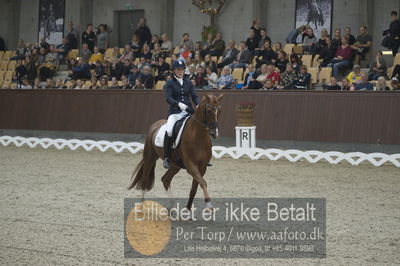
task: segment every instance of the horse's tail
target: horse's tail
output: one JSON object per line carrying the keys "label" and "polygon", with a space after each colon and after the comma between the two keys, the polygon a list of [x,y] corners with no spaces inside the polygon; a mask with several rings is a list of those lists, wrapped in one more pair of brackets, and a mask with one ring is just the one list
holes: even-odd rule
{"label": "horse's tail", "polygon": [[133,178],[132,184],[127,188],[130,189],[135,188],[139,190],[148,191],[152,189],[154,185],[155,175],[155,169],[157,157],[157,154],[152,146],[151,142],[151,138],[147,137],[143,153],[143,157],[137,166],[132,175],[132,180]]}

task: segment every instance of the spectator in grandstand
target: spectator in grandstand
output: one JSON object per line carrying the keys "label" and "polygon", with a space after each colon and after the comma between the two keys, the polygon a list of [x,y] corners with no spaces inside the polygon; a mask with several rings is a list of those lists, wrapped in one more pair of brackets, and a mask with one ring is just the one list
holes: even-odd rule
{"label": "spectator in grandstand", "polygon": [[16,80],[18,84],[22,84],[22,80],[26,75],[27,70],[25,64],[21,61],[23,60],[18,60],[16,66],[15,71],[13,76],[13,80]]}
{"label": "spectator in grandstand", "polygon": [[208,83],[206,79],[206,74],[204,72],[204,68],[203,66],[199,66],[196,70],[195,79],[195,88],[198,89],[202,89],[208,85]]}
{"label": "spectator in grandstand", "polygon": [[121,57],[117,60],[122,63],[126,60],[132,61],[133,59],[134,61],[134,54],[133,54],[131,46],[127,44],[126,46],[125,44],[123,55],[122,53]]}
{"label": "spectator in grandstand", "polygon": [[190,37],[188,33],[184,33],[183,36],[183,38],[180,44],[180,48],[183,49],[185,44],[186,46],[187,44],[187,49],[192,50],[193,50],[194,46],[193,47],[193,42],[194,41],[190,40]]}
{"label": "spectator in grandstand", "polygon": [[267,78],[270,73],[268,72],[268,68],[267,64],[263,64],[261,67],[261,73],[255,77],[250,80],[248,87],[248,89],[255,89],[257,90],[262,88],[263,86],[263,85],[267,79]]}
{"label": "spectator in grandstand", "polygon": [[286,69],[281,75],[280,84],[279,82],[278,88],[288,90],[294,89],[294,81],[297,80],[298,80],[298,74],[293,68],[291,63],[287,63],[286,68]]}
{"label": "spectator in grandstand", "polygon": [[386,81],[385,77],[381,76],[376,80],[378,81],[375,87],[374,88],[375,91],[388,91],[391,89],[386,85]]}
{"label": "spectator in grandstand", "polygon": [[[87,43],[83,43],[82,45],[82,49],[79,51],[79,55],[77,55],[85,61],[85,63],[88,63],[93,53],[89,48],[88,44]],[[94,50],[94,45],[93,48]]]}
{"label": "spectator in grandstand", "polygon": [[200,54],[203,59],[205,55],[211,47],[212,45],[213,40],[214,38],[212,33],[208,33],[207,38],[207,40],[202,42],[201,43],[201,49]]}
{"label": "spectator in grandstand", "polygon": [[294,85],[295,89],[302,90],[308,90],[310,89],[311,81],[311,76],[307,71],[307,67],[304,65],[303,64],[300,68],[300,72],[298,76],[294,81]]}
{"label": "spectator in grandstand", "polygon": [[104,24],[100,24],[98,29],[97,36],[97,46],[99,50],[102,54],[104,54],[108,47],[109,39],[109,34],[107,30],[107,26]]}
{"label": "spectator in grandstand", "polygon": [[340,91],[341,89],[341,88],[337,83],[337,81],[335,77],[331,77],[330,80],[330,84],[326,85],[323,85],[323,88],[326,90],[333,90]]}
{"label": "spectator in grandstand", "polygon": [[218,68],[223,68],[223,67],[232,63],[236,57],[238,53],[238,51],[235,46],[235,41],[231,40],[227,42],[229,43],[228,44],[222,57],[223,57],[222,62],[218,64]]}
{"label": "spectator in grandstand", "polygon": [[150,30],[147,25],[146,26],[147,20],[143,17],[141,17],[138,22],[138,25],[136,30],[135,33],[139,38],[139,46],[142,47],[144,43],[150,44],[151,43],[152,35]]}
{"label": "spectator in grandstand", "polygon": [[45,48],[41,47],[43,48],[40,48],[39,54],[37,59],[36,61],[36,65],[39,66],[40,66],[40,65],[45,63],[46,57],[47,52]]}
{"label": "spectator in grandstand", "polygon": [[340,47],[342,42],[341,31],[340,29],[336,29],[334,34],[334,38],[332,38],[332,44],[335,48],[336,49]]}
{"label": "spectator in grandstand", "polygon": [[54,88],[57,89],[63,89],[65,88],[64,81],[63,83],[62,79],[56,79],[56,81],[54,85]]}
{"label": "spectator in grandstand", "polygon": [[[286,39],[286,42],[290,44],[296,44],[296,41],[299,35],[302,35],[304,31],[305,31],[307,27],[304,25],[301,26],[301,27],[293,29],[288,35]],[[301,42],[302,44],[302,41]]]}
{"label": "spectator in grandstand", "polygon": [[24,60],[27,54],[28,50],[25,46],[24,42],[21,38],[18,42],[18,44],[16,50],[16,55],[12,57],[11,56],[11,60]]}
{"label": "spectator in grandstand", "polygon": [[147,66],[151,68],[151,64],[149,62],[148,63],[144,57],[141,57],[139,62],[138,67],[140,71],[141,72],[142,72],[144,67]]}
{"label": "spectator in grandstand", "polygon": [[250,64],[249,64],[247,68],[247,74],[245,76],[243,85],[241,89],[243,90],[245,89],[249,89],[249,86],[253,84],[250,83],[254,82],[256,76],[255,69],[254,65]]}
{"label": "spectator in grandstand", "polygon": [[335,56],[337,48],[334,47],[332,43],[331,37],[328,36],[325,38],[326,46],[321,48],[319,52],[319,57],[318,61],[320,62],[320,68],[325,67],[327,67],[330,62],[332,61]]}
{"label": "spectator in grandstand", "polygon": [[387,76],[387,69],[385,60],[383,59],[383,55],[382,51],[378,51],[375,58],[373,59],[372,60],[369,66],[370,66],[369,73],[369,80],[376,80],[380,77],[382,76],[386,78]]}
{"label": "spectator in grandstand", "polygon": [[392,79],[391,82],[391,84],[392,90],[398,91],[399,89],[400,91],[399,82],[397,79]]}
{"label": "spectator in grandstand", "polygon": [[67,30],[66,35],[65,35],[68,40],[69,46],[70,44],[71,49],[77,49],[78,47],[79,39],[78,41],[79,35],[79,34],[77,30],[73,28],[73,22],[71,21],[69,21],[67,25]]}
{"label": "spectator in grandstand", "polygon": [[233,85],[234,81],[233,77],[231,73],[231,69],[227,66],[225,66],[222,71],[222,73],[218,80],[215,88],[219,90],[224,89],[231,89],[232,85]]}
{"label": "spectator in grandstand", "polygon": [[127,60],[125,60],[123,65],[122,66],[121,71],[121,75],[120,79],[123,75],[124,76],[128,77],[130,75],[132,66],[131,61]]}
{"label": "spectator in grandstand", "polygon": [[258,47],[258,40],[255,35],[255,30],[251,29],[250,28],[249,35],[249,36],[246,41],[246,45],[248,50],[253,54],[254,50]]}
{"label": "spectator in grandstand", "polygon": [[217,65],[212,59],[210,55],[206,55],[204,59],[204,65],[205,67],[209,66],[211,67],[213,72],[217,73]]}
{"label": "spectator in grandstand", "polygon": [[274,64],[277,69],[278,69],[280,73],[282,73],[286,70],[287,64],[289,61],[287,60],[287,56],[285,52],[283,51],[279,51],[277,54],[277,59]]}
{"label": "spectator in grandstand", "polygon": [[40,50],[40,48],[33,48],[30,55],[29,56],[31,60],[32,61],[36,64],[37,61],[39,56]]}
{"label": "spectator in grandstand", "polygon": [[277,90],[277,87],[275,87],[273,81],[268,79],[264,82],[264,83],[262,88],[259,90]]}
{"label": "spectator in grandstand", "polygon": [[104,60],[102,65],[104,70],[104,75],[109,76],[111,76],[111,62],[106,60]]}
{"label": "spectator in grandstand", "polygon": [[155,76],[155,82],[159,81],[160,80],[166,80],[167,75],[170,75],[170,66],[167,62],[166,64],[164,57],[159,57],[156,65],[152,65],[156,70],[157,68],[157,76]]}
{"label": "spectator in grandstand", "polygon": [[59,63],[60,62],[65,62],[66,56],[67,58],[68,53],[71,49],[69,42],[67,38],[63,38],[61,44],[57,45],[55,51],[57,52],[58,56]]}
{"label": "spectator in grandstand", "polygon": [[108,82],[108,77],[104,76],[100,78],[100,87],[99,85],[98,89],[103,89],[101,90],[108,89],[109,89]]}
{"label": "spectator in grandstand", "polygon": [[99,89],[99,85],[96,83],[98,83],[98,79],[96,77],[92,77],[90,81],[90,85],[88,89],[92,89],[93,90]]}
{"label": "spectator in grandstand", "polygon": [[208,67],[205,67],[206,72],[206,76],[205,78],[207,81],[207,87],[204,87],[204,89],[212,89],[217,87],[218,75],[214,72],[213,72],[211,67],[210,66],[206,66]]}
{"label": "spectator in grandstand", "polygon": [[102,54],[97,46],[94,47],[94,51],[93,53],[89,59],[88,63],[90,67],[94,69],[96,67],[96,63],[98,62],[102,63],[103,61],[103,54]]}
{"label": "spectator in grandstand", "polygon": [[24,89],[31,89],[33,88],[29,82],[29,81],[25,76],[22,80],[22,83],[17,85],[17,88]]}
{"label": "spectator in grandstand", "polygon": [[257,43],[257,46],[260,41],[261,39],[261,34],[262,24],[260,19],[258,18],[254,20],[252,25],[250,29],[253,30],[254,30],[254,36]]}
{"label": "spectator in grandstand", "polygon": [[184,61],[186,64],[186,60],[188,57],[192,57],[192,53],[188,45],[189,44],[183,44],[183,46],[181,50],[179,55],[179,59],[180,61]]}
{"label": "spectator in grandstand", "polygon": [[30,56],[27,56],[25,59],[26,74],[26,78],[27,78],[29,82],[33,82],[33,81],[36,77],[37,73],[36,69],[36,65],[34,61],[32,61]]}
{"label": "spectator in grandstand", "polygon": [[361,82],[362,75],[361,71],[361,67],[358,65],[354,65],[353,67],[353,71],[348,74],[347,79],[351,85],[352,83],[353,85]]}
{"label": "spectator in grandstand", "polygon": [[229,65],[230,68],[246,68],[247,66],[250,62],[252,54],[251,53],[247,48],[247,47],[246,43],[242,41],[240,44],[240,49],[235,59],[232,64]]}
{"label": "spectator in grandstand", "polygon": [[[140,57],[140,49],[141,51],[140,40],[139,38],[135,33],[132,37],[132,39],[129,45],[134,56],[134,58]],[[119,48],[118,49],[119,51]]]}
{"label": "spectator in grandstand", "polygon": [[114,60],[111,65],[110,70],[110,78],[115,77],[116,77],[118,81],[121,77],[122,73],[122,64],[116,60]]}
{"label": "spectator in grandstand", "polygon": [[81,37],[82,43],[82,44],[86,43],[88,45],[88,49],[93,52],[94,47],[96,44],[96,36],[94,32],[93,31],[93,26],[92,24],[88,24],[85,31],[83,32]]}
{"label": "spectator in grandstand", "polygon": [[[277,58],[277,54],[273,50],[269,41],[268,40],[264,42],[264,45],[262,50],[256,51],[256,54],[258,57],[256,57],[256,69],[260,68],[262,64],[273,64],[275,63]],[[261,56],[262,57],[261,59],[257,58],[260,57]]]}
{"label": "spectator in grandstand", "polygon": [[91,77],[91,75],[90,70],[88,64],[82,59],[84,58],[79,57],[77,63],[78,64],[74,67],[73,67],[71,71],[69,71],[69,77],[73,79],[90,79]]}
{"label": "spectator in grandstand", "polygon": [[111,85],[110,85],[109,89],[120,89],[120,87],[116,78],[114,76],[111,81]]}
{"label": "spectator in grandstand", "polygon": [[391,22],[388,30],[385,31],[385,33],[389,33],[389,35],[392,51],[394,57],[398,52],[398,51],[400,44],[400,21],[398,18],[398,12],[396,11],[392,11],[391,14]]}
{"label": "spectator in grandstand", "polygon": [[225,43],[222,39],[222,34],[221,32],[217,32],[216,36],[208,50],[207,52],[206,50],[206,54],[210,54],[212,56],[218,56],[218,57],[223,55],[225,47]]}
{"label": "spectator in grandstand", "polygon": [[161,35],[162,44],[161,45],[161,50],[163,53],[164,57],[169,57],[172,52],[172,43],[168,38],[167,33],[166,35],[165,33]]}
{"label": "spectator in grandstand", "polygon": [[356,39],[354,45],[351,46],[355,53],[354,63],[359,65],[361,60],[365,60],[366,55],[369,51],[372,45],[372,38],[367,32],[367,27],[365,26],[361,26],[360,29],[360,34]]}
{"label": "spectator in grandstand", "polygon": [[100,78],[101,76],[106,75],[105,70],[105,69],[102,62],[98,61],[97,61],[95,65],[95,76],[96,78]]}
{"label": "spectator in grandstand", "polygon": [[345,32],[346,34],[345,35],[348,39],[349,45],[354,45],[355,41],[355,37],[353,36],[351,32],[351,28],[350,27],[346,27]]}
{"label": "spectator in grandstand", "polygon": [[133,87],[132,88],[132,89],[137,90],[143,90],[144,88],[143,84],[142,83],[140,78],[139,78],[137,79],[136,79]]}
{"label": "spectator in grandstand", "polygon": [[150,50],[150,46],[146,43],[144,45],[143,43],[142,51],[140,55],[140,57],[143,57],[147,60],[145,61],[151,62],[152,56],[152,54]]}
{"label": "spectator in grandstand", "polygon": [[302,32],[297,36],[296,43],[298,44],[302,44],[304,41],[304,39],[307,34],[308,30],[310,27],[311,26],[307,25],[303,32]]}
{"label": "spectator in grandstand", "polygon": [[201,58],[200,54],[195,54],[193,61],[192,59],[192,64],[195,66],[196,70],[198,66],[202,66],[204,67],[205,65],[202,59]]}
{"label": "spectator in grandstand", "polygon": [[276,42],[274,45],[273,49],[277,54],[279,51],[283,51],[282,43],[280,42]]}
{"label": "spectator in grandstand", "polygon": [[151,51],[152,56],[151,57],[151,62],[152,66],[153,64],[157,64],[159,58],[164,56],[162,50],[161,52],[160,44],[156,43],[155,42],[153,49]]}
{"label": "spectator in grandstand", "polygon": [[68,82],[67,83],[66,89],[75,89],[76,85],[76,80],[71,80]]}
{"label": "spectator in grandstand", "polygon": [[46,40],[46,38],[44,37],[42,37],[40,42],[40,46],[38,47],[43,48],[46,50],[47,53],[49,51],[50,45]]}
{"label": "spectator in grandstand", "polygon": [[129,82],[127,78],[123,78],[125,79],[122,79],[122,86],[119,88],[123,90],[130,89],[131,89],[131,85],[130,87]]}
{"label": "spectator in grandstand", "polygon": [[52,79],[51,78],[47,78],[46,81],[45,89],[53,89],[54,87],[54,83]]}
{"label": "spectator in grandstand", "polygon": [[267,79],[271,79],[275,87],[276,86],[279,84],[280,80],[280,73],[275,70],[275,66],[273,64],[269,64],[268,66],[267,64],[267,73],[268,71]]}
{"label": "spectator in grandstand", "polygon": [[315,54],[317,45],[317,39],[315,36],[312,28],[308,28],[307,33],[304,38],[303,41],[303,46],[305,55],[306,54]]}
{"label": "spectator in grandstand", "polygon": [[186,65],[185,73],[184,77],[189,80],[194,80],[196,75],[196,69],[194,65],[190,64],[191,65],[187,64]]}
{"label": "spectator in grandstand", "polygon": [[145,66],[142,71],[139,77],[139,78],[145,89],[153,89],[154,85],[154,77],[152,76],[151,69],[149,66]]}
{"label": "spectator in grandstand", "polygon": [[50,45],[50,52],[46,54],[44,63],[40,64],[39,69],[39,76],[42,81],[52,77],[54,74],[58,66],[58,55],[55,51],[55,47],[54,45]]}
{"label": "spectator in grandstand", "polygon": [[84,83],[81,79],[78,79],[76,82],[76,87],[75,85],[74,89],[83,89]]}
{"label": "spectator in grandstand", "polygon": [[368,75],[366,73],[362,73],[361,80],[360,82],[355,84],[354,86],[356,91],[362,90],[366,90],[373,91],[373,89],[374,89],[372,84],[368,82]]}
{"label": "spectator in grandstand", "polygon": [[153,37],[152,38],[150,44],[149,43],[150,50],[154,50],[155,43],[156,45],[157,43],[159,47],[161,46],[162,42],[162,40],[160,40],[159,36],[155,34],[151,36]]}
{"label": "spectator in grandstand", "polygon": [[336,77],[338,76],[340,68],[344,67],[348,67],[351,63],[352,53],[352,49],[350,45],[349,46],[348,41],[346,37],[342,37],[342,42],[341,46],[337,49],[335,56],[335,57],[328,65],[328,67],[332,67],[333,69],[333,76]]}
{"label": "spectator in grandstand", "polygon": [[266,28],[261,28],[260,31],[260,39],[258,43],[258,47],[254,50],[257,50],[255,51],[262,50],[264,46],[264,42],[267,41],[272,45],[272,43],[271,38],[267,35],[267,31]]}
{"label": "spectator in grandstand", "polygon": [[139,79],[140,73],[138,67],[136,65],[132,65],[132,67],[129,75],[128,76],[129,85],[132,87],[133,85],[134,87],[135,81],[138,77]]}
{"label": "spectator in grandstand", "polygon": [[33,89],[43,89],[45,88],[45,84],[41,82],[39,78],[36,78],[34,81]]}
{"label": "spectator in grandstand", "polygon": [[326,38],[329,37],[328,30],[325,28],[324,27],[321,31],[321,35],[319,41],[318,39],[317,47],[319,53],[320,51],[320,50],[327,46]]}
{"label": "spectator in grandstand", "polygon": [[341,90],[344,91],[351,91],[349,90],[353,91],[354,90],[354,86],[350,84],[348,80],[346,79],[348,78],[344,78],[342,81],[342,86]]}
{"label": "spectator in grandstand", "polygon": [[298,55],[296,54],[291,54],[290,57],[290,63],[292,64],[292,68],[297,72],[300,72],[300,69],[302,65],[302,63]]}

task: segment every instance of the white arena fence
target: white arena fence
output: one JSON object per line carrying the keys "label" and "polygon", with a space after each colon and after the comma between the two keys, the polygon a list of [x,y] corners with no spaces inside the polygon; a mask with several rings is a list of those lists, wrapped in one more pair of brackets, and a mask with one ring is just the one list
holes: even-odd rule
{"label": "white arena fence", "polygon": [[[302,160],[308,161],[310,163],[317,163],[321,161],[325,161],[331,164],[337,164],[342,162],[346,162],[352,165],[356,166],[362,163],[370,163],[374,166],[378,167],[387,164],[391,164],[396,167],[400,167],[400,154],[394,154],[390,155],[382,153],[372,153],[368,154],[359,152],[355,152],[345,153],[333,151],[329,152],[313,151],[288,150],[272,149],[262,149],[258,148],[246,149],[234,147],[227,148],[220,146],[212,146],[212,153],[215,158],[220,158],[224,156],[228,156],[234,159],[238,159],[247,155],[251,160],[256,160],[264,158],[274,161],[281,159],[286,159],[291,162],[296,162]],[[126,151],[134,154],[140,152],[144,147],[143,143],[133,142],[125,142],[117,141],[113,142],[107,141],[80,140],[74,139],[67,140],[63,139],[38,138],[32,137],[28,138],[20,137],[2,136],[0,139],[0,145],[5,146],[12,144],[18,147],[26,145],[33,149],[39,146],[45,149],[52,147],[59,149],[68,149],[75,150],[82,148],[87,151],[91,151],[97,149],[102,152],[112,150],[118,153]]]}

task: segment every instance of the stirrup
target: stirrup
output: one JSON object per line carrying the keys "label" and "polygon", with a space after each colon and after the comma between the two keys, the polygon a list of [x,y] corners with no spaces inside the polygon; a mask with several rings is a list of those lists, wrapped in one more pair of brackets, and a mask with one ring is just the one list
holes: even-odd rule
{"label": "stirrup", "polygon": [[171,164],[169,159],[167,156],[165,159],[164,157],[163,163],[163,167],[166,169],[170,169],[171,168]]}

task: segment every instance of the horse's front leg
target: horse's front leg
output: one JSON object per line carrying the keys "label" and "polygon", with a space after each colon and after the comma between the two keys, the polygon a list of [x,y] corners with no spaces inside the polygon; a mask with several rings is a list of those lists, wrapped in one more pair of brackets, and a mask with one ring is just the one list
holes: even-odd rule
{"label": "horse's front leg", "polygon": [[202,189],[203,191],[206,204],[206,208],[212,208],[211,199],[208,193],[207,187],[207,183],[203,177],[203,176],[205,172],[206,166],[202,167],[200,167],[193,163],[189,163],[188,165],[187,163],[187,171],[194,179]]}

